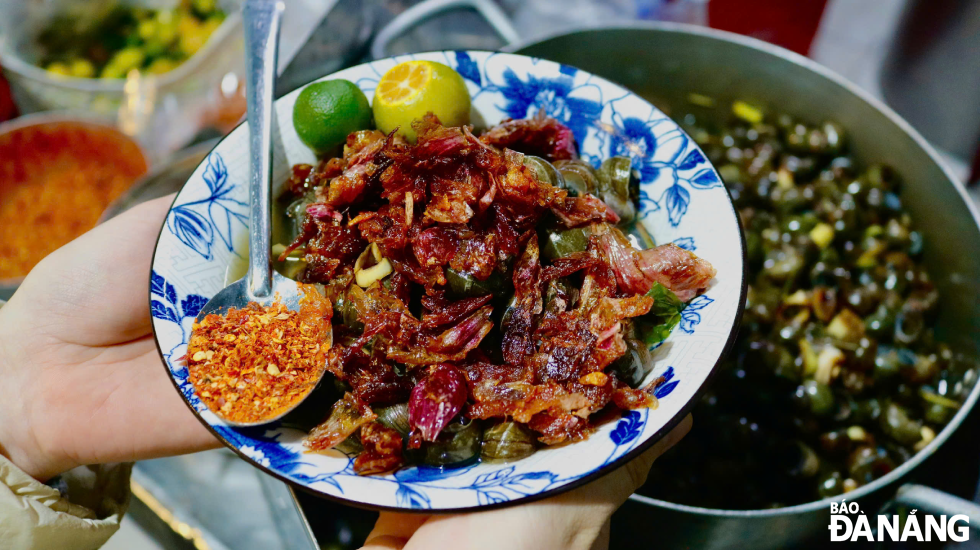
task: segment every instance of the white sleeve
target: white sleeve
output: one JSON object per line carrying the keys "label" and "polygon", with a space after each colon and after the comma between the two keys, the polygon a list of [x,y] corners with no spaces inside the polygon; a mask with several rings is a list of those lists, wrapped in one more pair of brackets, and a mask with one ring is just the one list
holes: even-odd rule
{"label": "white sleeve", "polygon": [[131,463],[80,467],[62,475],[59,484],[62,490],[43,484],[29,476],[0,455],[0,547],[12,550],[92,550],[100,548],[117,530],[128,505]]}

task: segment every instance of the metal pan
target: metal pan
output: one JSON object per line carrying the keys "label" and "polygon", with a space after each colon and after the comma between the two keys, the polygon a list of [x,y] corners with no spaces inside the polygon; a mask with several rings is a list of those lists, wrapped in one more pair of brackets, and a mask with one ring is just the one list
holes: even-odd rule
{"label": "metal pan", "polygon": [[[616,81],[663,106],[682,105],[686,95],[693,91],[723,100],[745,99],[809,120],[836,119],[849,130],[851,150],[858,160],[889,162],[904,176],[903,200],[928,242],[925,260],[936,280],[941,294],[941,313],[936,326],[938,337],[974,350],[980,348],[978,329],[980,265],[975,260],[980,252],[980,231],[977,213],[960,183],[943,167],[934,150],[905,120],[857,87],[808,59],[757,40],[703,28],[664,23],[573,32],[517,47],[518,52],[572,64]],[[733,511],[684,506],[634,494],[632,501],[662,509],[652,516],[669,529],[678,544],[702,548],[781,548],[828,534],[830,499],[771,510]],[[935,514],[969,514],[972,526],[980,525],[980,508],[971,502],[917,485],[901,485],[919,465],[937,451],[963,422],[980,396],[980,385],[973,390],[961,410],[929,446],[893,472],[846,495],[847,501],[857,501],[863,510],[871,514],[891,499]]]}
{"label": "metal pan", "polygon": [[[980,350],[980,238],[980,218],[963,187],[942,164],[932,147],[903,119],[867,93],[813,61],[773,45],[729,33],[694,26],[663,23],[646,23],[575,31],[528,43],[511,43],[503,49],[573,65],[612,80],[651,100],[669,114],[673,105],[683,105],[689,92],[698,92],[722,100],[743,99],[808,120],[834,119],[848,129],[851,152],[860,162],[884,161],[894,166],[903,177],[903,200],[927,240],[926,262],[941,294],[941,312],[935,326],[938,338],[969,350]],[[667,548],[747,548],[760,549],[793,547],[807,541],[828,540],[830,499],[770,510],[721,510],[680,505],[635,494],[623,509],[630,520],[618,522],[623,540],[650,541]],[[926,448],[888,475],[846,494],[847,502],[857,501],[863,512],[874,515],[885,503],[894,502],[934,514],[968,514],[971,526],[980,527],[980,508],[972,502],[909,482],[915,470],[938,450],[963,423],[980,396],[978,384],[955,417]],[[444,2],[433,3],[430,12],[420,6],[391,22],[400,33],[445,10]],[[380,33],[371,51],[386,54],[388,44],[398,33]],[[497,17],[487,19],[501,37],[513,36],[509,23]],[[465,4],[484,4],[484,0],[468,0]]]}

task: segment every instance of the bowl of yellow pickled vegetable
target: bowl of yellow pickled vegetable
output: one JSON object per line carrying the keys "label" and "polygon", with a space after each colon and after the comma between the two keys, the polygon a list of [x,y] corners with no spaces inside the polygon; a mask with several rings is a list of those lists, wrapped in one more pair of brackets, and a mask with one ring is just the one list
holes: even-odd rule
{"label": "bowl of yellow pickled vegetable", "polygon": [[[221,91],[227,74],[241,73],[241,27],[238,0],[173,0],[165,2],[145,0],[60,0],[42,3],[0,0],[0,8],[6,16],[0,23],[0,56],[17,104],[23,112],[66,109],[81,110],[117,117],[124,131],[134,135],[152,135],[163,150],[177,146],[198,128],[196,123],[212,105],[212,90]],[[189,124],[172,124],[179,119]]]}

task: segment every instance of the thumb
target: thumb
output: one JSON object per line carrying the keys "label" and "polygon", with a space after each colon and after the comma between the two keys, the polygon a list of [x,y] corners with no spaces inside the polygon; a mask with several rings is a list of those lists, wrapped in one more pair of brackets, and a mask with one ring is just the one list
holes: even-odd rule
{"label": "thumb", "polygon": [[88,346],[105,346],[136,339],[150,332],[149,291],[149,274],[155,242],[173,196],[144,203],[98,226],[49,255],[32,270],[6,307],[21,311],[19,318],[32,320],[33,330],[47,334],[61,341]]}
{"label": "thumb", "polygon": [[692,415],[688,415],[667,434],[639,456],[622,467],[595,481],[556,498],[589,503],[599,507],[610,514],[627,500],[629,496],[645,483],[648,474],[655,460],[681,440],[690,430],[692,423]]}
{"label": "thumb", "polygon": [[404,547],[419,528],[428,520],[429,516],[417,514],[390,512],[381,512],[374,528],[368,536],[361,550],[400,550]]}
{"label": "thumb", "polygon": [[623,502],[634,492],[645,483],[650,470],[655,460],[686,436],[693,424],[692,415],[688,414],[684,419],[665,436],[658,441],[650,448],[634,460],[623,467],[627,475],[628,481],[617,495]]}

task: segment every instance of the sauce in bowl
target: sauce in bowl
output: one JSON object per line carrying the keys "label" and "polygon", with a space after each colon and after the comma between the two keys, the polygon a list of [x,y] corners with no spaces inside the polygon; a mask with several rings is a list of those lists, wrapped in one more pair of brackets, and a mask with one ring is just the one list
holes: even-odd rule
{"label": "sauce in bowl", "polygon": [[0,281],[23,277],[45,256],[95,226],[105,208],[131,186],[147,169],[146,159],[136,142],[111,127],[80,121],[52,121],[17,127],[0,135]]}

